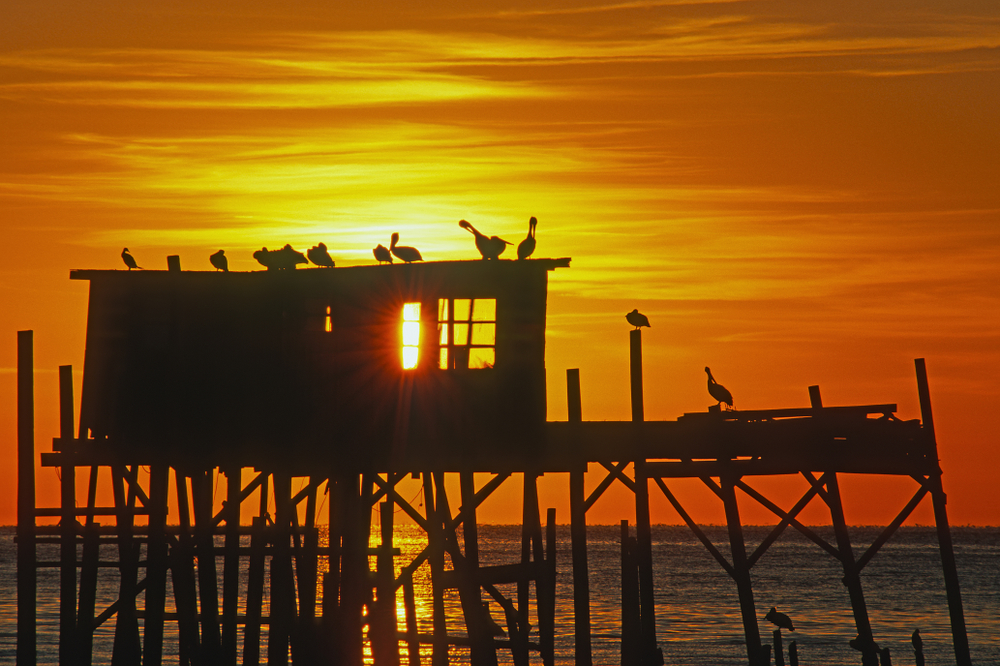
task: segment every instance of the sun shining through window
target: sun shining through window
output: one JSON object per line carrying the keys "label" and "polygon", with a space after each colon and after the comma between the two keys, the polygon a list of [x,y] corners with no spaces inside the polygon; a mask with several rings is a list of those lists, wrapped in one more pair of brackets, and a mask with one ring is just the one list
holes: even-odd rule
{"label": "sun shining through window", "polygon": [[413,369],[417,367],[419,358],[420,328],[420,317],[421,303],[406,303],[403,307],[402,340],[402,364],[404,369]]}

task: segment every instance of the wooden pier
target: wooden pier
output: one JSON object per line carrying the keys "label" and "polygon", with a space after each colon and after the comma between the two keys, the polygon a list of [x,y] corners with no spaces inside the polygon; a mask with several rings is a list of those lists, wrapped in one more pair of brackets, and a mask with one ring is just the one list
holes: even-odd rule
{"label": "wooden pier", "polygon": [[[60,367],[60,432],[49,451],[36,451],[33,423],[32,334],[18,335],[18,664],[35,664],[36,570],[56,565],[60,572],[60,664],[84,666],[94,663],[95,630],[114,620],[112,664],[161,664],[167,636],[175,636],[181,664],[447,664],[460,645],[474,665],[495,665],[505,652],[515,665],[554,664],[556,575],[573,576],[575,663],[592,665],[586,513],[613,483],[624,484],[635,497],[635,526],[622,525],[622,664],[669,664],[657,640],[648,495],[661,492],[737,587],[750,666],[771,664],[771,646],[762,641],[751,575],[753,566],[788,527],[799,531],[842,565],[864,665],[880,663],[860,577],[864,568],[925,497],[933,503],[957,665],[971,664],[936,443],[924,360],[915,361],[921,420],[900,421],[894,404],[825,407],[818,387],[809,387],[809,407],[756,411],[707,411],[668,421],[643,420],[640,331],[631,332],[632,421],[585,422],[581,410],[579,371],[567,371],[568,422],[544,421],[545,274],[570,260],[519,262],[473,262],[225,275],[175,272],[88,271],[74,275],[93,283],[81,415],[76,423],[71,367]],[[871,545],[853,542],[843,514],[840,478],[876,474],[912,478],[913,496]],[[502,566],[481,564],[476,509],[512,478],[522,481],[521,551]],[[675,478],[699,478],[724,506],[730,544],[713,544],[670,489]],[[539,505],[537,478],[557,472],[568,480],[572,550],[556,558],[554,512]],[[775,514],[774,530],[751,553],[744,542],[737,491]],[[249,390],[247,374],[224,364],[228,378],[203,374],[213,358],[260,357],[263,339],[273,347],[260,391]],[[755,477],[803,476],[810,487],[791,507],[782,507],[754,488]],[[60,470],[60,506],[38,507],[34,491],[34,463],[40,452],[42,465]],[[394,514],[400,510],[426,534],[426,547],[407,559],[393,541]],[[419,303],[418,367],[411,375],[398,367],[410,303]],[[836,538],[831,544],[797,518],[813,499],[827,505]],[[265,317],[204,307],[263,292],[262,302],[281,305]],[[258,329],[250,339],[221,335],[214,316]],[[107,576],[118,582],[117,600],[99,608],[97,586]],[[422,501],[416,505],[397,490],[407,477],[422,480]],[[457,591],[463,622],[449,622],[444,604],[446,590]],[[59,562],[39,562],[37,543],[59,544]],[[424,565],[430,570],[430,590],[415,587],[413,575]],[[359,284],[373,284],[381,299],[356,300]],[[214,390],[233,390],[221,399],[192,384],[192,372]],[[369,544],[374,511],[380,516],[377,545]],[[110,489],[113,506],[99,506],[100,488]],[[74,485],[79,469],[88,478],[85,492]],[[38,517],[60,518],[56,526],[36,526]],[[320,542],[320,522],[329,523],[329,541]],[[225,479],[221,510],[212,499]],[[358,350],[379,361],[366,369]],[[588,473],[601,479],[588,495]],[[477,300],[486,300],[485,314],[476,315]]]}

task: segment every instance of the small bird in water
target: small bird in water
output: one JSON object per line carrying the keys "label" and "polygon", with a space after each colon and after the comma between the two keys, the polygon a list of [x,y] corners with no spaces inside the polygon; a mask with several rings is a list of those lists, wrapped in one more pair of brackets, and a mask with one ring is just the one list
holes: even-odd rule
{"label": "small bird in water", "polygon": [[711,396],[719,402],[719,405],[726,404],[730,409],[734,409],[733,397],[730,391],[720,384],[716,382],[709,367],[705,366],[705,370],[708,376],[708,390]]}
{"label": "small bird in water", "polygon": [[766,619],[780,628],[787,629],[791,631],[795,631],[791,620],[788,615],[777,611],[775,607],[771,607],[769,611],[765,616]]}
{"label": "small bird in water", "polygon": [[136,261],[129,252],[127,247],[122,250],[121,256],[124,262],[129,270],[136,269],[141,269],[141,267],[137,265]]}
{"label": "small bird in water", "polygon": [[628,323],[634,326],[636,331],[642,326],[651,327],[648,319],[643,313],[639,313],[637,309],[634,309],[625,315]]}
{"label": "small bird in water", "polygon": [[216,269],[224,272],[228,272],[228,260],[225,255],[224,250],[220,249],[219,251],[211,255],[210,256],[210,262]]}
{"label": "small bird in water", "polygon": [[535,233],[537,223],[537,219],[533,216],[529,220],[529,228],[527,237],[518,245],[517,254],[519,260],[526,259],[531,256],[534,251],[536,246]]}
{"label": "small bird in water", "polygon": [[329,255],[326,244],[321,242],[307,251],[307,257],[315,265],[323,267],[334,267],[335,263]]}
{"label": "small bird in water", "polygon": [[392,255],[389,249],[379,243],[373,250],[374,256],[379,263],[380,264],[385,263],[392,264],[393,260]]}
{"label": "small bird in water", "polygon": [[507,245],[513,244],[496,236],[488,237],[483,234],[476,229],[467,220],[460,220],[459,226],[469,231],[475,236],[475,243],[477,248],[482,256],[483,260],[493,260],[498,259],[499,255],[503,253]]}
{"label": "small bird in water", "polygon": [[399,234],[394,232],[391,237],[390,251],[393,255],[406,263],[410,263],[414,261],[422,261],[422,257],[420,253],[416,248],[408,246],[398,246],[397,243],[399,238]]}

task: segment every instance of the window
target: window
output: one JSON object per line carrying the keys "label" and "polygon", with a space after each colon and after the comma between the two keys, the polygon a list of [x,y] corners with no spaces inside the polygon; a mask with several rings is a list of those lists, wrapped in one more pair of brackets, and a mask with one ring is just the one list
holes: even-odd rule
{"label": "window", "polygon": [[439,344],[439,369],[481,369],[494,367],[496,350],[496,299],[440,299],[438,316]]}
{"label": "window", "polygon": [[329,333],[333,331],[333,326],[332,317],[331,306],[326,306],[325,328],[325,332]]}
{"label": "window", "polygon": [[403,307],[402,336],[402,368],[407,369],[417,368],[419,357],[420,329],[420,319],[421,303],[406,303]]}

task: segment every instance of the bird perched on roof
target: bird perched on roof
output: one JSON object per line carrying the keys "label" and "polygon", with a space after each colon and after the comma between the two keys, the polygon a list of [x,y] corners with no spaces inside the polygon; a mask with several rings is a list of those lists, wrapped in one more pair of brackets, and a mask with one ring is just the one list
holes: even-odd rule
{"label": "bird perched on roof", "polygon": [[772,607],[765,616],[766,619],[780,628],[787,629],[791,631],[795,631],[792,622],[788,615],[777,611],[775,607]]}
{"label": "bird perched on roof", "polygon": [[393,264],[393,259],[390,250],[379,243],[373,250],[374,256],[379,263],[379,264],[386,263]]}
{"label": "bird perched on roof", "polygon": [[323,267],[334,267],[335,263],[328,253],[327,246],[321,242],[307,250],[307,258],[315,265]]}
{"label": "bird perched on roof", "polygon": [[399,234],[395,232],[391,235],[390,253],[406,263],[410,263],[414,261],[422,261],[422,257],[420,253],[416,248],[408,246],[401,246],[397,245]]}
{"label": "bird perched on roof", "polygon": [[651,327],[648,319],[643,313],[639,313],[637,309],[634,309],[625,315],[628,323],[634,326],[636,331],[642,326]]}
{"label": "bird perched on roof", "polygon": [[711,396],[718,401],[719,405],[726,404],[730,409],[734,409],[733,397],[730,391],[720,384],[716,382],[709,367],[705,366],[705,370],[708,376],[708,390]]}
{"label": "bird perched on roof", "polygon": [[279,270],[294,269],[297,264],[304,264],[308,263],[306,257],[301,252],[295,251],[288,243],[284,247],[278,250],[270,251],[265,247],[260,250],[253,253],[253,257],[269,270]]}
{"label": "bird perched on roof", "polygon": [[467,220],[460,220],[459,226],[469,231],[475,236],[475,244],[481,255],[483,260],[493,260],[498,259],[499,255],[503,253],[507,245],[513,244],[496,236],[488,237],[483,234],[476,229]]}
{"label": "bird perched on roof", "polygon": [[533,216],[529,220],[529,228],[527,237],[518,245],[517,254],[519,260],[527,259],[534,251],[536,246],[535,231],[537,223],[537,219]]}
{"label": "bird perched on roof", "polygon": [[129,252],[127,247],[122,250],[121,256],[124,262],[129,270],[136,269],[141,269],[141,267],[137,265],[136,261]]}
{"label": "bird perched on roof", "polygon": [[219,251],[211,255],[210,256],[210,262],[216,269],[224,272],[228,272],[228,260],[225,255],[224,250],[220,249]]}

